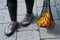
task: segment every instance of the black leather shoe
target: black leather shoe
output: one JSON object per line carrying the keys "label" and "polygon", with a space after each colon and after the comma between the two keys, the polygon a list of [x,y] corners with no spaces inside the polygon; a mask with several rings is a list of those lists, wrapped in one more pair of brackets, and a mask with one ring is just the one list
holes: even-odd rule
{"label": "black leather shoe", "polygon": [[15,31],[17,27],[18,23],[14,21],[15,22],[11,22],[6,30],[5,34],[7,35],[5,36],[11,36]]}

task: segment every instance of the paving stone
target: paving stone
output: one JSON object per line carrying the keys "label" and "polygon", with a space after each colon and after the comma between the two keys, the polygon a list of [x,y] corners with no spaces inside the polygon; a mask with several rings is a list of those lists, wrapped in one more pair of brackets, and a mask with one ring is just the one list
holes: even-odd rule
{"label": "paving stone", "polygon": [[60,9],[60,4],[59,0],[55,0],[57,9],[59,12],[60,10],[59,7]]}
{"label": "paving stone", "polygon": [[17,9],[18,15],[25,14],[26,14],[26,9],[25,2],[21,2],[23,3],[18,3],[18,5]]}
{"label": "paving stone", "polygon": [[34,1],[33,13],[36,17],[37,14],[37,8],[36,1]]}
{"label": "paving stone", "polygon": [[[45,0],[37,0],[37,7],[42,7],[43,5],[43,1]],[[55,6],[54,0],[50,0],[50,4],[51,6]]]}
{"label": "paving stone", "polygon": [[59,6],[60,2],[59,3],[60,0],[56,0],[55,1],[57,6],[58,4]]}
{"label": "paving stone", "polygon": [[0,0],[0,9],[3,9],[6,5],[6,0]]}
{"label": "paving stone", "polygon": [[0,23],[5,23],[10,22],[10,18],[9,13],[7,9],[3,10],[0,10]]}
{"label": "paving stone", "polygon": [[17,2],[24,2],[26,0],[17,0]]}
{"label": "paving stone", "polygon": [[57,11],[60,11],[60,4],[59,0],[54,0],[57,8]]}
{"label": "paving stone", "polygon": [[38,17],[41,15],[42,9],[44,7],[40,7],[36,8],[38,9]]}
{"label": "paving stone", "polygon": [[57,7],[57,11],[60,11],[60,5],[56,5]]}
{"label": "paving stone", "polygon": [[50,0],[50,4],[52,7],[56,5],[55,4],[54,0]]}
{"label": "paving stone", "polygon": [[59,20],[60,18],[60,11],[58,11],[59,15]]}
{"label": "paving stone", "polygon": [[55,29],[50,31],[51,30],[48,30],[44,28],[40,28],[41,39],[45,39],[43,38],[47,39],[48,37],[48,39],[53,38],[53,39],[56,38],[60,38],[60,26],[59,28],[60,24],[60,20],[56,20],[55,23]]}
{"label": "paving stone", "polygon": [[36,24],[30,24],[30,25],[26,27],[20,26],[19,27],[17,31],[19,32],[25,30],[38,30],[38,28]]}
{"label": "paving stone", "polygon": [[0,24],[0,40],[16,40],[16,33],[13,33],[15,34],[10,37],[8,37],[5,35],[5,31],[8,25],[9,24]]}
{"label": "paving stone", "polygon": [[58,14],[56,8],[57,7],[51,7],[51,9],[54,21],[55,19],[59,19]]}
{"label": "paving stone", "polygon": [[35,0],[37,3],[37,7],[42,7],[43,5],[43,0]]}
{"label": "paving stone", "polygon": [[40,32],[36,31],[32,30],[33,31],[21,31],[17,33],[17,40],[40,40],[39,33]]}
{"label": "paving stone", "polygon": [[60,39],[43,39],[46,40],[60,40]]}
{"label": "paving stone", "polygon": [[20,22],[24,19],[25,15],[18,15],[17,17],[17,21]]}

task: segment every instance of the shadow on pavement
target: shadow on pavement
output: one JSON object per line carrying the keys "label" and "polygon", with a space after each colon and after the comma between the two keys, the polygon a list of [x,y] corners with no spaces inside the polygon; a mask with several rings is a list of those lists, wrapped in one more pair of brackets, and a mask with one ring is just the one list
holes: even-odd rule
{"label": "shadow on pavement", "polygon": [[60,22],[58,21],[59,22],[55,22],[55,29],[50,31],[51,30],[46,31],[49,33],[57,36],[60,36]]}

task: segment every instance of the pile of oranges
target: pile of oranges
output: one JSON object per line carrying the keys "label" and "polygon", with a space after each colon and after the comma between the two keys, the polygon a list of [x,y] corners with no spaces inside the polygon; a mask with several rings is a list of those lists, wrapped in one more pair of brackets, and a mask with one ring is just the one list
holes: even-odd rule
{"label": "pile of oranges", "polygon": [[51,14],[52,13],[48,11],[44,13],[45,14],[41,16],[43,17],[39,18],[38,22],[37,20],[37,25],[40,27],[44,27],[49,30],[53,30],[55,28],[55,24],[53,20],[51,19],[53,19]]}

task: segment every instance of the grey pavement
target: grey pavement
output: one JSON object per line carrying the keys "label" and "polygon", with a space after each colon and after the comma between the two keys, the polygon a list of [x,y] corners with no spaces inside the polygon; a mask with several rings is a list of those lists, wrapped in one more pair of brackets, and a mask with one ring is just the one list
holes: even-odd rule
{"label": "grey pavement", "polygon": [[16,0],[18,1],[17,14],[17,21],[19,22],[19,26],[17,27],[19,27],[17,31],[10,37],[5,36],[5,34],[4,34],[6,29],[11,21],[10,18],[7,6],[6,5],[6,0],[0,0],[0,40],[60,40],[60,1],[58,0],[50,0],[51,2],[51,8],[53,17],[56,24],[55,27],[55,29],[51,31],[44,28],[39,28],[36,24],[36,22],[38,18],[41,13],[43,4],[43,0],[35,0],[34,3],[33,14],[34,12],[35,17],[31,24],[27,27],[25,27],[21,26],[20,22],[21,24],[21,19],[22,21],[26,13],[26,11],[25,0]]}

